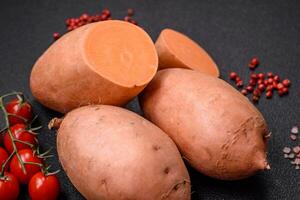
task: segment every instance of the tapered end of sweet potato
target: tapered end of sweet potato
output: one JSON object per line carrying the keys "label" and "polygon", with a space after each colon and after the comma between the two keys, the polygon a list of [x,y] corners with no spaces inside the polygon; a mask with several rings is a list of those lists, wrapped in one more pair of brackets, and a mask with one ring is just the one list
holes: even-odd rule
{"label": "tapered end of sweet potato", "polygon": [[217,77],[220,75],[219,70],[216,64],[209,54],[194,41],[185,35],[174,30],[170,29],[164,29],[160,34],[155,44],[158,53],[159,59],[159,69],[168,68],[186,68],[195,70]]}

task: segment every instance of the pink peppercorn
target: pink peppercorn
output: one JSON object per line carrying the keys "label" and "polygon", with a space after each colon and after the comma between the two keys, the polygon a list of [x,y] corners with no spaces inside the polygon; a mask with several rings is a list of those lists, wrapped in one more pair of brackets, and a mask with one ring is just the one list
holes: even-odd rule
{"label": "pink peppercorn", "polygon": [[129,16],[133,16],[134,14],[134,10],[131,8],[130,7],[127,11],[127,15]]}
{"label": "pink peppercorn", "polygon": [[276,87],[278,90],[282,90],[284,87],[285,86],[281,83],[278,83]]}
{"label": "pink peppercorn", "polygon": [[241,93],[246,96],[248,93],[246,89],[243,89],[242,88]]}
{"label": "pink peppercorn", "polygon": [[257,75],[259,79],[264,79],[264,77],[265,77],[263,73],[260,73]]}
{"label": "pink peppercorn", "polygon": [[272,98],[273,94],[273,92],[272,91],[268,91],[266,92],[266,96],[268,99]]}
{"label": "pink peppercorn", "polygon": [[60,38],[60,34],[56,32],[54,33],[53,34],[53,38],[56,40]]}
{"label": "pink peppercorn", "polygon": [[264,91],[265,89],[265,85],[264,84],[260,84],[259,83],[258,88],[260,91]]}
{"label": "pink peppercorn", "polygon": [[254,88],[251,86],[247,86],[246,89],[247,91],[252,92]]}
{"label": "pink peppercorn", "polygon": [[288,79],[284,79],[282,82],[282,83],[285,87],[289,87],[290,85],[290,80]]}

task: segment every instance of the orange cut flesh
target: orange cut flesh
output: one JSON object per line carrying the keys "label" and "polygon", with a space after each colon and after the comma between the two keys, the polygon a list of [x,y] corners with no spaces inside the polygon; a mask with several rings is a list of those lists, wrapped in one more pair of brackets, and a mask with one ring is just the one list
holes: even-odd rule
{"label": "orange cut flesh", "polygon": [[194,41],[185,35],[174,30],[170,29],[164,29],[161,33],[158,39],[155,44],[158,52],[159,60],[159,68],[187,68],[196,70],[216,77],[220,76],[219,70],[216,64],[209,54],[201,47]]}
{"label": "orange cut flesh", "polygon": [[84,49],[84,56],[89,67],[103,77],[119,85],[127,87],[131,87],[144,85],[150,81],[156,73],[158,62],[156,50],[150,37],[139,27],[130,23],[116,20],[110,20],[101,23],[101,25],[93,27],[87,35],[85,40]]}

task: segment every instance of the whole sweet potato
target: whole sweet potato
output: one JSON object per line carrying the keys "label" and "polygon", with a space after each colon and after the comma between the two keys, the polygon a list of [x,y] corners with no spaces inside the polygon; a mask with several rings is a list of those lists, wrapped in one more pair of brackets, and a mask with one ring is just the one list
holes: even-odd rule
{"label": "whole sweet potato", "polygon": [[58,131],[57,142],[57,149],[60,161],[63,167],[71,181],[83,196],[88,199],[111,200],[161,200],[165,199],[174,200],[190,200],[190,181],[188,173],[175,144],[166,134],[153,124],[136,114],[121,108],[110,106],[98,105],[96,106],[87,106],[76,109],[68,113],[62,122]]}
{"label": "whole sweet potato", "polygon": [[266,139],[269,134],[266,122],[261,114],[249,100],[228,84],[222,80],[196,71],[181,69],[166,69],[159,72],[142,94],[140,100],[145,116],[169,135],[177,145],[184,157],[190,164],[201,172],[212,177],[225,180],[232,180],[241,179],[252,175],[259,170],[269,168],[266,159]]}

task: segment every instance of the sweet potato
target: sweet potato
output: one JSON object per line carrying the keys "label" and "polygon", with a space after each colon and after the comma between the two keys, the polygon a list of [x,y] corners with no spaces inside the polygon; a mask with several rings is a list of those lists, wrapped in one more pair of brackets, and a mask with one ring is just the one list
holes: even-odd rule
{"label": "sweet potato", "polygon": [[36,99],[46,106],[60,112],[65,113],[75,108],[83,105],[96,104],[123,105],[139,93],[154,76],[157,70],[158,64],[158,59],[154,44],[146,32],[142,29],[130,23],[114,20],[107,21],[89,24],[68,33],[58,40],[38,59],[33,68],[30,79],[30,85],[32,93]]}
{"label": "sweet potato", "polygon": [[220,73],[216,64],[207,52],[202,48],[194,41],[183,34],[171,29],[164,29],[160,34],[155,44],[158,53],[159,59],[159,69],[170,68],[187,68],[192,69],[218,77]]}
{"label": "sweet potato", "polygon": [[244,178],[253,175],[259,170],[269,168],[266,159],[266,139],[269,135],[267,125],[262,115],[250,101],[227,83],[220,79],[196,71],[184,69],[168,69],[159,71],[153,80],[146,88],[140,97],[141,105],[147,119],[151,121],[159,127],[173,139],[179,148],[185,159],[195,168],[204,174],[216,178],[226,180],[235,180]]}
{"label": "sweet potato", "polygon": [[113,200],[163,200],[167,199],[174,200],[190,200],[190,181],[188,173],[178,150],[174,143],[164,132],[154,125],[140,116],[130,111],[118,107],[103,105],[92,105],[78,108],[68,113],[62,122],[58,131],[57,142],[57,149],[60,161],[63,167],[71,181],[83,196],[88,199]]}

